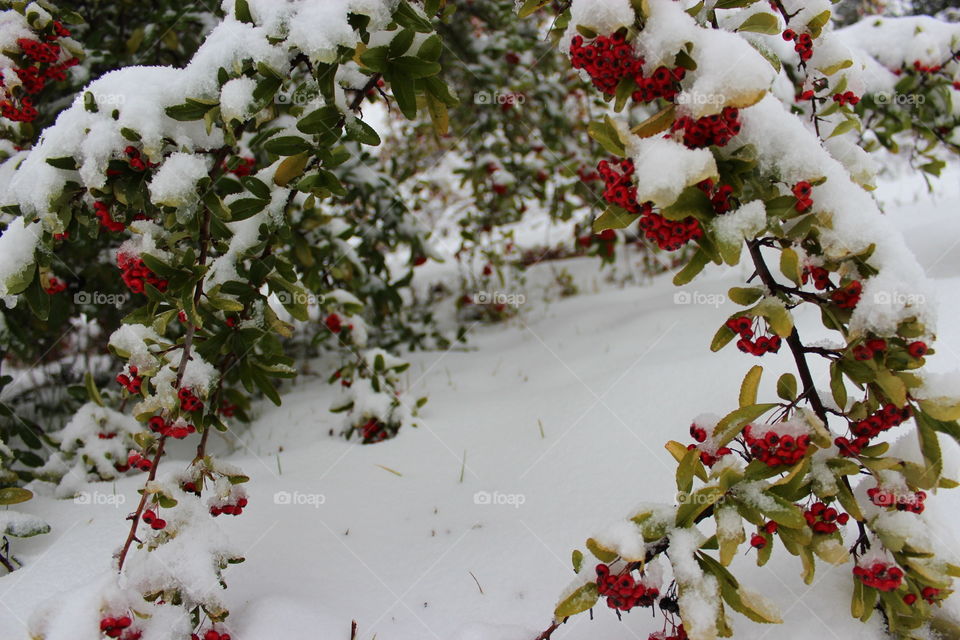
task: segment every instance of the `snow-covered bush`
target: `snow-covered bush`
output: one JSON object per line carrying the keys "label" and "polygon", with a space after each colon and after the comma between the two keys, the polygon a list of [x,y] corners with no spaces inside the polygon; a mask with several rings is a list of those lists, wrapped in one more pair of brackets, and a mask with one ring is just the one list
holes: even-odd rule
{"label": "snow-covered bush", "polygon": [[[744,286],[731,289],[728,298],[745,307],[718,329],[711,346],[716,351],[733,342],[752,358],[789,350],[797,370],[776,381],[778,400],[758,397],[763,366],[752,366],[744,377],[737,408],[722,416],[700,416],[690,426],[691,445],[673,441],[666,446],[677,460],[677,505],[645,505],[595,536],[572,557],[577,578],[560,599],[553,624],[539,636],[547,639],[568,617],[591,609],[602,599],[618,613],[650,606],[664,615],[666,631],[649,637],[702,640],[733,635],[729,609],[760,623],[780,622],[776,605],[738,581],[728,567],[747,540],[761,566],[778,547],[799,558],[803,581],[812,584],[818,562],[851,567],[852,614],[865,621],[878,611],[892,636],[925,639],[933,628],[954,638],[960,631],[937,612],[960,568],[922,532],[925,492],[958,484],[944,475],[938,434],[960,439],[960,394],[953,383],[923,371],[936,331],[931,290],[919,265],[870,197],[876,166],[853,135],[861,130],[892,138],[926,128],[941,149],[956,151],[956,129],[935,131],[940,122],[956,122],[957,44],[955,28],[929,19],[903,19],[833,31],[830,2],[756,2],[680,3],[669,0],[576,0],[556,18],[555,38],[577,69],[609,100],[613,112],[590,124],[591,135],[614,157],[599,164],[608,209],[595,223],[595,230],[638,226],[668,252],[692,245],[696,250],[673,282],[687,284],[709,264],[737,265],[745,254],[754,274]],[[906,71],[910,88],[929,83],[938,98],[889,133],[876,124],[872,105],[856,110],[861,94],[891,89],[875,76],[879,59],[893,70],[915,65],[923,80]],[[793,320],[802,307],[814,307],[835,339],[815,344],[803,340]],[[884,434],[911,429],[918,434],[920,457],[890,449]],[[817,388],[813,371],[829,372],[829,392]],[[545,3],[529,0],[520,13],[532,12]]]}
{"label": "snow-covered bush", "polygon": [[[1,169],[6,228],[0,240],[0,295],[9,308],[23,308],[44,323],[57,303],[76,314],[69,300],[58,299],[75,268],[60,249],[78,243],[93,248],[91,260],[116,264],[99,278],[116,284],[74,304],[95,304],[108,292],[121,291],[127,315],[105,323],[111,353],[126,362],[115,378],[122,392],[101,394],[88,376],[89,403],[55,437],[61,449],[41,470],[42,477],[58,477],[63,493],[91,475],[105,480],[125,471],[147,474],[117,561],[119,576],[105,582],[97,612],[100,634],[131,639],[216,634],[226,637],[223,568],[244,559],[227,541],[213,517],[241,514],[247,502],[244,473],[212,457],[206,449],[211,429],[224,430],[254,392],[281,402],[274,380],[295,376],[294,361],[284,353],[283,339],[293,334],[293,321],[311,323],[348,353],[368,344],[365,305],[383,307],[382,290],[399,287],[388,280],[382,253],[403,243],[425,246],[429,233],[406,219],[407,212],[358,200],[383,197],[363,162],[362,145],[377,146],[379,134],[359,117],[364,102],[378,87],[407,117],[414,117],[423,99],[456,102],[438,75],[441,46],[430,19],[440,2],[350,1],[333,3],[226,0],[224,14],[183,68],[158,66],[121,68],[92,81],[31,146],[12,147]],[[393,435],[411,414],[397,407],[399,362],[382,351],[359,356],[354,419],[388,421],[384,436]],[[69,35],[40,5],[16,5],[0,15],[11,23],[27,20],[50,32],[47,42]],[[196,456],[187,471],[160,471],[168,444],[186,438],[197,439]],[[59,638],[57,611],[35,616],[35,637]],[[42,51],[23,53],[57,65],[67,54],[44,43]]]}

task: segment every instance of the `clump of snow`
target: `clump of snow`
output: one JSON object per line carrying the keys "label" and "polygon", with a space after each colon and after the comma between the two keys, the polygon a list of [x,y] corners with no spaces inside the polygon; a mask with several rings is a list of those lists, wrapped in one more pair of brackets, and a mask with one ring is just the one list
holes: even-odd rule
{"label": "clump of snow", "polygon": [[683,84],[684,90],[677,96],[677,102],[687,112],[696,118],[720,112],[724,106],[742,107],[755,103],[771,86],[777,74],[773,68],[742,36],[723,30],[702,28],[684,9],[682,4],[669,0],[649,0],[650,13],[644,29],[638,38],[640,52],[651,70],[661,65],[672,66],[678,52],[687,50],[687,43],[694,45],[690,54],[697,60],[697,69],[688,72]]}
{"label": "clump of snow", "polygon": [[631,520],[622,520],[606,527],[592,537],[604,548],[613,550],[624,559],[630,561],[640,561],[644,559],[646,554],[646,547],[640,527]]}
{"label": "clump of snow", "polygon": [[18,537],[28,537],[45,533],[50,532],[50,526],[43,520],[33,515],[12,510],[0,510],[0,535],[6,535]]}
{"label": "clump of snow", "polygon": [[220,101],[221,113],[226,121],[238,120],[243,121],[252,115],[252,111],[254,100],[254,91],[256,87],[256,80],[245,76],[230,80],[221,87]]}
{"label": "clump of snow", "polygon": [[705,574],[694,556],[706,539],[698,529],[676,529],[669,534],[670,547],[669,556],[675,578],[679,586],[679,604],[685,629],[690,636],[696,638],[716,638],[716,620],[718,615],[720,598],[718,581],[714,576]]}
{"label": "clump of snow", "polygon": [[626,139],[627,155],[634,160],[637,179],[637,202],[650,202],[659,207],[666,207],[673,204],[685,188],[709,178],[715,178],[719,175],[713,154],[707,149],[690,149],[681,143],[674,140],[660,137],[646,138],[631,135]]}
{"label": "clump of snow", "polygon": [[33,268],[33,261],[40,234],[40,228],[36,225],[27,223],[24,218],[15,218],[0,238],[0,295],[7,306],[12,308],[16,303],[16,299],[9,295],[9,285],[11,279],[23,276],[28,269]]}
{"label": "clump of snow", "polygon": [[581,25],[590,29],[601,35],[608,35],[615,32],[623,27],[628,27],[634,23],[636,19],[630,0],[605,0],[601,2],[594,0],[573,0],[570,9],[571,16],[570,25],[561,44],[563,49],[568,49],[570,41],[577,34],[576,25]]}
{"label": "clump of snow", "polygon": [[356,44],[357,36],[354,29],[348,22],[348,14],[365,15],[371,17],[370,31],[377,30],[387,25],[391,20],[393,9],[398,5],[398,0],[326,0],[322,2],[298,2],[295,18],[289,22],[288,42],[297,47],[314,60],[321,62],[331,62],[335,60],[338,46],[352,47]]}
{"label": "clump of snow", "polygon": [[170,155],[153,177],[149,185],[152,201],[157,204],[174,207],[178,207],[195,204],[199,199],[197,191],[197,183],[208,175],[208,160],[202,155],[179,152]]}
{"label": "clump of snow", "polygon": [[161,337],[149,326],[138,324],[123,324],[110,335],[109,344],[120,356],[128,359],[130,364],[136,366],[143,372],[151,371],[159,364],[155,353],[160,350],[158,345],[162,342]]}
{"label": "clump of snow", "polygon": [[880,275],[864,281],[864,292],[851,318],[851,330],[855,332],[871,332],[881,335],[894,335],[899,323],[914,317],[924,323],[929,331],[934,331],[933,295],[931,286],[917,260],[889,220],[883,216],[871,195],[853,182],[845,167],[829,154],[799,119],[789,113],[779,100],[769,96],[755,106],[742,112],[743,126],[739,140],[753,146],[762,169],[771,172],[790,184],[825,176],[826,182],[818,186],[814,195],[814,210],[825,227],[821,232],[821,244],[827,258],[841,260],[875,246],[869,263],[881,271]]}
{"label": "clump of snow", "polygon": [[837,34],[850,46],[861,50],[889,69],[897,69],[905,65],[911,67],[916,60],[927,66],[938,65],[949,59],[952,51],[960,37],[960,24],[946,22],[927,16],[909,17],[885,17],[866,18],[848,27],[838,30]]}
{"label": "clump of snow", "polygon": [[762,200],[755,200],[743,205],[735,211],[719,217],[714,220],[713,225],[718,241],[727,244],[740,246],[744,239],[752,239],[764,230],[767,225],[765,205]]}

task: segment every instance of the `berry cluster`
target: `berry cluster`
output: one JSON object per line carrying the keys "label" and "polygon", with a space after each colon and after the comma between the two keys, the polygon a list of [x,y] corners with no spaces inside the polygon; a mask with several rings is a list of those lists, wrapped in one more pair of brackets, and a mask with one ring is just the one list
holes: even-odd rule
{"label": "berry cluster", "polygon": [[640,214],[639,227],[647,239],[655,243],[662,249],[669,251],[677,250],[692,240],[702,237],[703,231],[698,221],[691,216],[679,221],[671,221],[654,212],[650,203],[639,204],[636,197],[637,191],[632,180],[635,170],[633,159],[626,158],[621,160],[614,159],[601,161],[598,166],[598,171],[605,183],[604,198],[608,203],[615,205],[633,214]]}
{"label": "berry cluster", "polygon": [[237,516],[242,514],[243,510],[248,505],[248,499],[244,496],[237,496],[234,502],[230,502],[223,504],[215,505],[210,507],[209,511],[212,516],[216,517],[222,514]]}
{"label": "berry cluster", "polygon": [[745,315],[727,320],[726,325],[731,331],[741,336],[736,345],[739,350],[759,357],[769,353],[777,353],[782,345],[782,339],[777,335],[762,335],[753,340],[755,333],[752,320]]}
{"label": "berry cluster", "polygon": [[831,534],[839,531],[839,525],[845,525],[849,520],[849,514],[845,513],[839,513],[836,509],[829,507],[823,502],[816,502],[808,509],[804,511],[804,518],[815,533],[824,534]]}
{"label": "berry cluster", "polygon": [[130,394],[139,394],[142,386],[142,377],[138,375],[138,367],[130,365],[129,368],[129,375],[122,373],[117,375],[116,381],[127,390]]}
{"label": "berry cluster", "polygon": [[902,582],[904,573],[898,566],[891,566],[882,562],[877,562],[868,568],[861,566],[854,566],[853,573],[865,585],[876,589],[880,591],[888,592],[893,591],[900,587]]}
{"label": "berry cluster", "polygon": [[939,73],[942,69],[942,65],[936,64],[931,66],[925,65],[919,60],[915,60],[913,63],[914,70],[920,73],[930,74]]}
{"label": "berry cluster", "polygon": [[182,421],[175,422],[166,421],[160,416],[154,416],[149,419],[148,424],[150,430],[163,436],[178,439],[182,439],[196,432],[196,427],[192,424],[188,424]]}
{"label": "berry cluster", "polygon": [[109,207],[102,202],[97,201],[93,204],[95,215],[99,220],[101,226],[112,232],[120,232],[127,228],[125,224],[119,221],[115,221],[110,214]]}
{"label": "berry cluster", "polygon": [[647,208],[638,223],[639,227],[643,231],[646,238],[657,244],[662,250],[673,251],[680,249],[690,241],[703,237],[703,231],[698,220],[691,216],[679,221],[669,220]]}
{"label": "berry cluster", "polygon": [[783,465],[793,465],[800,461],[806,454],[810,443],[810,437],[806,434],[801,434],[796,437],[788,434],[781,434],[771,430],[761,433],[755,432],[753,426],[748,424],[744,428],[743,433],[744,439],[752,456],[771,467]]}
{"label": "berry cluster", "polygon": [[824,290],[831,286],[831,283],[829,278],[830,274],[828,270],[822,267],[816,266],[804,267],[802,274],[802,283],[806,284],[811,277],[814,285],[817,290]]}
{"label": "berry cluster", "polygon": [[791,189],[793,194],[797,198],[797,202],[795,205],[795,210],[799,213],[803,213],[812,208],[813,202],[811,197],[812,189],[812,184],[806,181],[802,181],[795,184]]}
{"label": "berry cluster", "polygon": [[841,309],[852,309],[856,307],[860,300],[862,292],[862,285],[860,281],[853,281],[831,292],[830,297],[833,302]]}
{"label": "berry cluster", "polygon": [[859,103],[860,99],[853,91],[847,91],[843,93],[838,93],[833,96],[833,101],[837,103],[841,106],[848,105],[855,105]]}
{"label": "berry cluster", "polygon": [[[256,164],[255,158],[251,157],[241,157],[238,165],[233,169],[228,171],[238,177],[245,177],[252,174]],[[224,163],[223,167],[226,168],[226,164]]]}
{"label": "berry cluster", "polygon": [[799,55],[802,62],[808,61],[813,56],[813,40],[811,35],[807,33],[797,34],[793,29],[787,29],[781,34],[785,41],[792,41],[795,43],[794,48]]}
{"label": "berry cluster", "polygon": [[573,67],[587,72],[596,88],[606,95],[611,96],[616,94],[617,87],[624,78],[632,78],[637,88],[632,95],[633,100],[640,102],[650,102],[658,98],[662,98],[672,101],[679,91],[679,82],[685,77],[685,69],[679,67],[672,69],[662,66],[658,67],[651,76],[645,77],[643,70],[644,59],[637,56],[633,48],[625,42],[625,37],[618,33],[611,36],[599,36],[589,43],[585,43],[584,38],[578,35],[573,38],[570,50],[571,62]]}
{"label": "berry cluster", "polygon": [[380,442],[390,437],[389,429],[386,424],[375,418],[371,418],[357,427],[360,432],[364,444]]}
{"label": "berry cluster", "polygon": [[208,629],[202,636],[197,634],[191,634],[191,640],[230,640],[231,637],[229,633],[219,632],[213,629]]}
{"label": "berry cluster", "polygon": [[60,23],[55,21],[51,32],[43,37],[47,42],[26,38],[17,39],[17,43],[24,57],[34,63],[12,69],[20,81],[20,89],[28,95],[22,95],[18,98],[13,94],[14,88],[7,87],[5,79],[0,73],[0,85],[4,86],[5,99],[0,102],[0,114],[11,121],[30,122],[36,119],[39,115],[30,96],[43,90],[48,81],[61,81],[65,79],[67,69],[78,64],[79,60],[73,56],[57,65],[61,52],[61,46],[54,41],[59,37],[67,37],[71,33]]}
{"label": "berry cluster", "polygon": [[912,513],[919,514],[924,511],[927,494],[923,491],[915,492],[911,494],[898,496],[891,492],[877,486],[867,490],[867,494],[870,500],[874,505],[882,507],[894,507],[899,511],[908,511]]}
{"label": "berry cluster", "polygon": [[32,60],[39,63],[51,63],[56,62],[60,55],[61,51],[60,45],[55,42],[45,43],[36,40],[25,38],[20,38],[16,41],[23,54]]}
{"label": "berry cluster", "polygon": [[145,171],[148,168],[154,168],[160,165],[158,163],[154,163],[144,159],[142,156],[140,151],[134,146],[127,146],[124,151],[128,159],[128,164],[134,171],[141,172]]}
{"label": "berry cluster", "polygon": [[203,402],[195,395],[191,389],[185,387],[178,390],[178,398],[180,402],[180,407],[182,411],[191,412],[199,411],[203,409]]}
{"label": "berry cluster", "polygon": [[659,596],[659,589],[655,587],[649,587],[638,581],[628,573],[612,574],[608,565],[599,563],[596,568],[598,591],[601,596],[606,596],[608,607],[621,611],[629,611],[635,607],[645,607],[652,606],[654,602]]}
{"label": "berry cluster", "polygon": [[117,617],[110,616],[102,618],[100,622],[100,631],[109,638],[121,638],[121,640],[138,640],[142,635],[139,630],[131,630],[124,634],[124,631],[128,629],[132,624],[132,619],[128,614]]}
{"label": "berry cluster", "polygon": [[135,451],[131,451],[128,457],[126,466],[117,470],[123,471],[130,468],[136,468],[142,471],[150,471],[153,465],[151,460],[143,456],[139,453]]}
{"label": "berry cluster", "polygon": [[728,144],[732,138],[739,134],[741,127],[738,109],[731,107],[725,107],[721,113],[694,119],[688,116],[680,116],[671,127],[671,131],[676,134],[682,130],[682,140],[685,146],[694,149],[715,146],[722,147]]}
{"label": "berry cluster", "polygon": [[834,442],[844,456],[851,457],[859,455],[863,448],[869,446],[869,441],[881,433],[901,424],[912,416],[912,408],[908,405],[901,409],[892,403],[887,405],[870,416],[851,425],[850,430],[854,437],[853,441],[845,437],[838,437]]}
{"label": "berry cluster", "polygon": [[160,518],[152,509],[148,509],[143,512],[143,514],[141,518],[144,523],[148,525],[154,530],[158,531],[164,529],[168,523],[164,519]]}
{"label": "berry cluster", "polygon": [[[922,589],[921,596],[928,604],[933,604],[938,598],[940,593],[940,589],[928,586]],[[916,594],[910,593],[903,596],[903,601],[908,605],[913,605],[917,600]]]}
{"label": "berry cluster", "polygon": [[[732,453],[731,449],[727,447],[722,447],[711,453],[701,450],[700,457],[701,462],[708,467],[712,467],[720,457]],[[697,443],[704,443],[708,437],[705,429],[693,423],[690,428],[690,434]],[[692,450],[698,448],[696,444],[689,444],[687,450]]]}
{"label": "berry cluster", "polygon": [[635,214],[642,213],[643,209],[650,206],[643,207],[638,203],[636,198],[637,190],[633,183],[632,177],[635,171],[635,166],[633,160],[629,158],[621,159],[613,159],[600,161],[598,165],[598,172],[605,184],[603,196],[608,203],[618,206],[630,213]]}
{"label": "berry cluster", "polygon": [[330,313],[326,318],[324,322],[325,326],[334,334],[339,334],[343,327],[341,319],[339,315],[335,313]]}
{"label": "berry cluster", "polygon": [[852,352],[856,360],[863,361],[871,360],[877,355],[881,355],[887,350],[887,343],[885,339],[875,338],[866,341],[866,342],[855,347]]}
{"label": "berry cluster", "polygon": [[52,295],[58,294],[67,289],[67,282],[52,276],[48,278],[48,283],[44,289],[47,294]]}
{"label": "berry cluster", "polygon": [[146,284],[150,284],[160,292],[167,291],[168,281],[160,278],[147,267],[142,259],[131,254],[117,253],[117,264],[122,273],[121,278],[130,291],[138,294],[144,292]]}
{"label": "berry cluster", "polygon": [[722,185],[716,186],[712,179],[707,179],[697,184],[697,187],[701,189],[710,199],[714,212],[718,214],[723,214],[729,212],[733,207],[733,203],[729,200],[734,190],[732,186],[728,185]]}

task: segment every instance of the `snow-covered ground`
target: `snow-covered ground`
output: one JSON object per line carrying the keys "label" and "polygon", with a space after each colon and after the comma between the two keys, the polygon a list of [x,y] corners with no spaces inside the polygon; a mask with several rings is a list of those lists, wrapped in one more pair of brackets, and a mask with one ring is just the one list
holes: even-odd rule
{"label": "snow-covered ground", "polygon": [[[327,411],[333,393],[322,379],[300,378],[280,408],[262,404],[257,422],[216,445],[250,475],[249,506],[241,517],[220,522],[248,560],[226,572],[232,637],[245,640],[349,640],[351,620],[357,620],[362,640],[530,640],[549,623],[556,598],[571,578],[570,552],[604,525],[624,517],[639,501],[672,501],[674,462],[662,446],[668,439],[686,440],[689,421],[705,412],[724,413],[734,406],[743,373],[757,361],[731,348],[712,355],[707,346],[715,330],[735,307],[719,296],[745,276],[745,268],[709,273],[678,292],[665,275],[649,286],[611,288],[596,271],[597,262],[586,259],[535,267],[523,312],[504,326],[474,326],[467,349],[414,354],[407,375],[410,397],[430,396],[418,426],[381,445],[361,446],[328,434],[341,420]],[[29,614],[50,598],[76,608],[74,640],[96,639],[94,590],[124,536],[141,477],[88,487],[91,504],[65,503],[41,496],[25,506],[54,526],[50,534],[14,543],[25,568],[0,579],[0,639],[24,639]],[[954,170],[939,181],[940,200],[933,201],[916,181],[885,183],[879,191],[888,211],[936,282],[940,295],[939,353],[930,359],[932,370],[952,370],[960,364],[960,297],[960,172]],[[734,563],[736,575],[780,605],[786,626],[761,626],[734,614],[737,639],[881,638],[877,618],[865,627],[849,617],[850,568],[819,564],[815,584],[806,587],[800,579],[800,562],[779,548],[769,566],[757,570],[749,554]],[[644,639],[662,626],[646,609],[618,618],[604,607],[570,621],[553,635],[558,639]],[[960,522],[960,491],[932,498],[926,515],[945,550],[957,549],[958,537],[949,526]],[[559,266],[567,268],[581,284],[580,296],[547,302],[535,293]],[[789,355],[765,356],[765,392],[772,396],[777,373],[788,370]],[[800,318],[804,339],[817,339],[815,317]],[[186,446],[172,455],[187,460],[191,452]]]}

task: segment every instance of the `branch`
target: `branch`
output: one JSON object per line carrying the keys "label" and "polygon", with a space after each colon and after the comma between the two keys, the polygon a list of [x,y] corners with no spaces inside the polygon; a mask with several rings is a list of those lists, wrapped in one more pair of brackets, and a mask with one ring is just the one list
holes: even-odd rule
{"label": "branch", "polygon": [[[791,333],[787,338],[786,341],[792,352],[803,387],[804,393],[817,416],[826,424],[828,424],[828,416],[822,400],[816,390],[815,384],[805,355],[806,349],[800,338],[795,325]],[[774,278],[762,255],[759,242],[751,239],[747,244],[750,254],[761,280],[771,292],[782,290],[782,286]]]}

